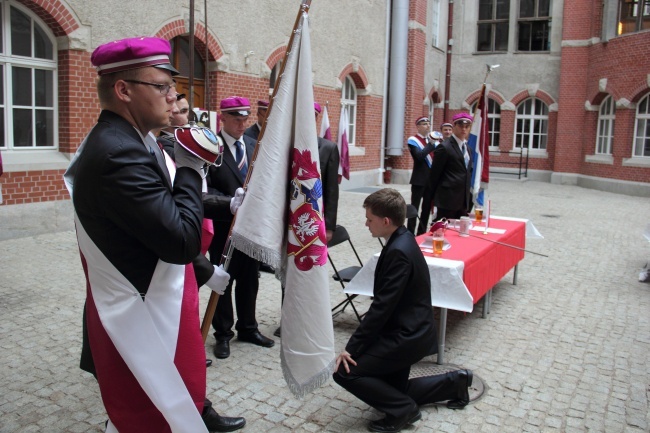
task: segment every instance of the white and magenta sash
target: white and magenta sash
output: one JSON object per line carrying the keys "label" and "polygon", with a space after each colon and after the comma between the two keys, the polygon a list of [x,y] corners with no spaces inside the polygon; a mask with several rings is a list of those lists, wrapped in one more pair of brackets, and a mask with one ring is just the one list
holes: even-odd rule
{"label": "white and magenta sash", "polygon": [[[413,146],[421,150],[423,150],[427,143],[426,144],[426,139],[418,134],[419,135],[412,136],[408,138],[407,143],[408,145]],[[427,164],[429,168],[432,166],[432,159],[433,159],[430,153],[427,155],[425,159]]]}

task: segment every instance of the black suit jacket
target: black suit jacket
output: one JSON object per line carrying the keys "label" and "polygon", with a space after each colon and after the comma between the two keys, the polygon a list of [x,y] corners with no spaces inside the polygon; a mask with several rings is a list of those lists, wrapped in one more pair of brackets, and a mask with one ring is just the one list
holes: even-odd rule
{"label": "black suit jacket", "polygon": [[334,231],[336,226],[339,195],[338,172],[339,162],[340,158],[337,146],[334,142],[318,137],[318,145],[321,175],[321,179],[323,186],[323,196],[324,214],[326,229]]}
{"label": "black suit jacket", "polygon": [[430,168],[426,161],[426,156],[430,153],[434,151],[435,147],[433,143],[429,142],[423,149],[407,144],[408,148],[413,159],[413,168],[411,178],[409,183],[418,186],[425,186],[428,180],[430,172]]}
{"label": "black suit jacket", "polygon": [[434,197],[434,204],[440,208],[450,210],[465,210],[469,209],[472,163],[470,156],[469,166],[466,169],[463,155],[455,138],[452,136],[440,144],[435,149],[433,163],[430,171],[429,180],[426,186],[425,196]]}
{"label": "black suit jacket", "polygon": [[402,226],[397,229],[390,238],[381,253],[375,272],[372,304],[361,323],[348,342],[346,349],[354,358],[366,354],[386,359],[394,359],[406,364],[415,363],[423,357],[436,352],[437,342],[431,299],[431,291],[428,267],[412,233]]}
{"label": "black suit jacket", "polygon": [[[201,176],[192,169],[183,166],[177,170],[173,190],[167,180],[165,173],[158,163],[152,149],[144,143],[136,130],[123,117],[104,109],[100,114],[98,122],[88,135],[84,150],[79,157],[74,182],[73,204],[80,221],[91,239],[114,266],[141,293],[146,294],[158,260],[176,264],[188,264],[199,254],[201,245],[201,228],[203,216],[203,208],[201,200]],[[84,345],[82,351],[81,369],[94,373],[94,367],[84,325]]]}
{"label": "black suit jacket", "polygon": [[[218,167],[214,165],[210,167],[206,178],[208,189],[208,193],[203,195],[203,201],[206,217],[213,219],[215,236],[212,245],[210,249],[212,258],[214,251],[222,252],[229,229],[233,219],[233,215],[230,211],[230,199],[234,196],[237,189],[243,187],[245,179],[241,174],[237,166],[235,159],[227,145],[225,145],[223,156],[223,163]],[[242,139],[245,145],[249,167],[253,157],[256,141],[248,136],[244,135]]]}
{"label": "black suit jacket", "polygon": [[258,122],[256,122],[245,130],[244,135],[248,136],[252,138],[253,138],[256,142],[259,136],[260,130],[260,129],[257,123]]}

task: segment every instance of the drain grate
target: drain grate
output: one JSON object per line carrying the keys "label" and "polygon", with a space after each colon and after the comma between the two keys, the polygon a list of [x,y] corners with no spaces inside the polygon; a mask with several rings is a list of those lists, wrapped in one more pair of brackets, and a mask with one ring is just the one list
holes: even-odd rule
{"label": "drain grate", "polygon": [[[415,364],[411,367],[410,378],[438,375],[462,369],[462,367],[451,364],[444,364],[440,365],[430,361],[422,361]],[[486,387],[482,379],[474,373],[471,387],[469,389],[470,404],[481,398],[485,394]]]}

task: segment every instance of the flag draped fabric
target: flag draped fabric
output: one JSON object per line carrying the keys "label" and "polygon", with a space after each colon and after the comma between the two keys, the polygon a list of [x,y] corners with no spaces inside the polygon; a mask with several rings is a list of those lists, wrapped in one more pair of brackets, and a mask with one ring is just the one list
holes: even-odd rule
{"label": "flag draped fabric", "polygon": [[316,124],[314,120],[311,52],[307,14],[303,13],[293,39],[279,86],[270,106],[265,132],[258,144],[258,150],[243,202],[237,213],[232,233],[232,240],[234,247],[281,270],[286,289],[282,310],[281,360],[284,377],[293,394],[300,397],[325,383],[331,375],[335,362],[333,328],[330,309],[328,276],[326,272],[327,256],[325,225],[323,215],[322,184],[320,179]]}
{"label": "flag draped fabric", "polygon": [[472,152],[473,167],[471,183],[472,187],[473,203],[478,206],[483,206],[485,203],[485,193],[489,179],[489,127],[487,111],[488,105],[487,100],[486,87],[484,83],[474,115],[474,120],[468,141],[468,145]]}
{"label": "flag draped fabric", "polygon": [[340,176],[342,176],[349,180],[350,176],[349,147],[348,149],[348,111],[347,106],[344,105],[342,109],[339,125],[337,145],[340,157],[339,169],[338,173],[340,182]]}
{"label": "flag draped fabric", "polygon": [[322,121],[321,122],[321,127],[319,136],[326,139],[331,141],[331,131],[329,118],[328,113],[327,107],[326,105],[323,109]]}

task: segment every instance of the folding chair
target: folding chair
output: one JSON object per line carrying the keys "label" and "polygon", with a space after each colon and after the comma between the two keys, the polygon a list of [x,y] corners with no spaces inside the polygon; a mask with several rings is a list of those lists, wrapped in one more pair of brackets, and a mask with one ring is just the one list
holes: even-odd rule
{"label": "folding chair", "polygon": [[[416,218],[416,229],[418,225],[417,221],[419,217],[417,210],[414,205],[410,204],[407,204],[406,209],[406,220],[407,220],[411,218]],[[384,244],[383,240],[379,237],[377,238],[383,249]]]}
{"label": "folding chair", "polygon": [[[342,289],[345,289],[345,283],[350,282],[363,266],[363,264],[351,240],[348,232],[344,226],[337,225],[332,238],[328,244],[328,259],[334,271],[333,279],[341,284]],[[358,260],[359,266],[354,265],[342,269],[338,269],[335,264],[330,253],[331,248],[347,241]],[[361,321],[361,317],[353,303],[353,299],[357,297],[357,294],[349,295],[345,293],[346,299],[332,308],[332,317],[335,317],[344,311],[348,304],[351,306],[358,320]]]}

